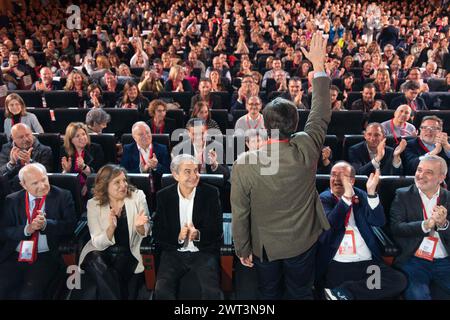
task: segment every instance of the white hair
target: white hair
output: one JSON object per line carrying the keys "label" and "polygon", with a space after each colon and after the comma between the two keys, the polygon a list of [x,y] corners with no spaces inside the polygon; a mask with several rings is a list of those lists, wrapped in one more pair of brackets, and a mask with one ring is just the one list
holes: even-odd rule
{"label": "white hair", "polygon": [[44,165],[40,164],[42,163],[31,163],[27,165],[26,165],[19,170],[18,176],[21,183],[24,183],[24,176],[27,171],[31,169],[29,168],[34,168],[38,170],[45,175],[47,175],[47,171]]}
{"label": "white hair", "polygon": [[172,159],[170,166],[171,173],[172,172],[174,172],[178,173],[179,166],[183,163],[189,162],[193,163],[197,165],[201,163],[193,156],[189,154],[181,154],[176,156]]}
{"label": "white hair", "polygon": [[447,175],[448,169],[446,161],[441,157],[436,155],[424,155],[419,158],[420,162],[425,161],[439,162],[440,166],[440,173],[445,176]]}
{"label": "white hair", "polygon": [[136,127],[140,126],[144,126],[149,132],[150,130],[150,126],[149,128],[148,124],[143,121],[138,121],[134,123],[131,130],[132,132],[134,131]]}

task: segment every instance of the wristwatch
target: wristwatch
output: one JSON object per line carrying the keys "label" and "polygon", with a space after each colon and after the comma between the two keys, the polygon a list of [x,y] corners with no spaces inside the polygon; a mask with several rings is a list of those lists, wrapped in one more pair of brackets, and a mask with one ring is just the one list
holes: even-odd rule
{"label": "wristwatch", "polygon": [[376,191],[374,195],[368,195],[370,194],[366,195],[369,197],[367,198],[373,199],[378,197],[378,193],[377,195]]}

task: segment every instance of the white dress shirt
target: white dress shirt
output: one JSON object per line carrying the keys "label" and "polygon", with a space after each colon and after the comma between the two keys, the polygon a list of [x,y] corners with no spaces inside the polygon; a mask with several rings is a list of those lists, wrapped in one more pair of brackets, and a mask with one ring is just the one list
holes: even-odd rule
{"label": "white dress shirt", "polygon": [[150,149],[154,147],[152,145],[151,143],[147,149],[144,149],[138,145],[137,146],[139,153],[140,153],[139,160],[140,166],[139,164],[140,172],[143,173],[147,173],[145,172],[144,171],[144,165],[145,165],[142,161],[141,155],[148,164],[150,158]]}
{"label": "white dress shirt", "polygon": [[[192,221],[193,211],[194,200],[196,192],[196,187],[189,196],[185,198],[182,194],[178,183],[177,189],[179,197],[179,205],[180,223],[180,227],[183,228],[185,224],[189,225]],[[180,244],[184,242],[183,247],[178,249],[178,251],[184,252],[188,251],[193,252],[198,252],[199,250],[194,244],[194,242],[189,240],[185,241],[179,241]]]}
{"label": "white dress shirt", "polygon": [[[437,205],[437,200],[439,196],[440,191],[440,187],[438,190],[433,196],[430,200],[419,188],[418,188],[421,199],[422,202],[427,214],[428,218],[430,218],[432,214],[433,207]],[[436,237],[438,240],[435,253],[434,258],[445,258],[449,255],[448,254],[443,244],[438,231],[437,232],[436,230],[432,236]],[[422,223],[422,229],[424,233],[428,233],[432,231],[431,230],[425,228],[425,218],[424,216],[424,220]]]}
{"label": "white dress shirt", "polygon": [[[370,250],[356,225],[355,219],[354,217],[353,206],[352,206],[349,221],[347,226],[346,231],[352,230],[354,234],[355,238],[356,254],[352,255],[341,255],[338,250],[335,255],[333,259],[338,262],[345,263],[357,262],[364,261],[372,260],[372,255]],[[379,197],[374,198],[368,198],[368,203],[372,210],[374,209],[380,204]],[[341,198],[348,206],[353,205],[350,201],[345,198]]]}
{"label": "white dress shirt", "polygon": [[[38,253],[48,252],[49,250],[47,239],[47,236],[43,234],[39,233],[38,246]],[[33,195],[29,194],[29,208],[30,212],[29,211],[30,217],[34,209],[36,196],[35,198]],[[28,234],[26,230],[29,224],[27,219],[27,223],[25,227],[24,232],[25,236],[29,237],[32,234]],[[44,211],[45,213],[45,201],[41,209],[43,213]],[[16,249],[17,252],[20,252],[20,244],[19,244]],[[46,225],[45,223],[43,230],[45,230]]]}

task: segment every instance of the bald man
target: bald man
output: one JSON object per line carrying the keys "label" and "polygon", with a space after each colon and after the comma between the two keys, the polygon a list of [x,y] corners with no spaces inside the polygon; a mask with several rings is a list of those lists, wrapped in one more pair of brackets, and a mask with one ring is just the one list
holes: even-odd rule
{"label": "bald man", "polygon": [[76,221],[74,202],[70,192],[50,185],[45,167],[38,163],[32,163],[23,167],[18,173],[22,190],[8,195],[5,202],[5,208],[0,220],[0,241],[4,244],[0,251],[0,300],[7,299],[45,299],[49,296],[48,288],[51,281],[63,266],[63,262],[59,253],[59,245],[63,237],[72,236]]}
{"label": "bald man", "polygon": [[43,67],[40,71],[40,79],[33,84],[31,88],[31,90],[42,91],[47,91],[60,90],[62,89],[60,83],[57,81],[53,81],[53,73],[51,69],[47,67]]}
{"label": "bald man", "polygon": [[20,169],[27,164],[38,162],[44,165],[47,171],[51,172],[53,168],[53,155],[50,147],[42,145],[33,135],[31,129],[26,124],[18,123],[11,128],[11,141],[8,143],[3,145],[0,154],[0,175],[6,176],[10,182],[14,192],[20,189],[19,181],[17,176]]}

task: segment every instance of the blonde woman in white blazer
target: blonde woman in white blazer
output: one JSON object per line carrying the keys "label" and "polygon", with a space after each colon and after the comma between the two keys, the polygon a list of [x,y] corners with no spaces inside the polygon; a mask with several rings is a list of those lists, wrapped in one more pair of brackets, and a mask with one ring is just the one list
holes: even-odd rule
{"label": "blonde woman in white blazer", "polygon": [[116,165],[104,165],[97,174],[93,194],[93,198],[88,201],[87,208],[88,225],[91,239],[82,250],[79,263],[82,269],[94,279],[97,285],[97,299],[135,299],[143,274],[144,268],[140,251],[140,246],[143,238],[149,234],[150,230],[148,207],[144,193],[128,183],[125,169]]}

